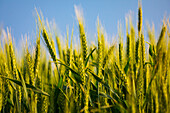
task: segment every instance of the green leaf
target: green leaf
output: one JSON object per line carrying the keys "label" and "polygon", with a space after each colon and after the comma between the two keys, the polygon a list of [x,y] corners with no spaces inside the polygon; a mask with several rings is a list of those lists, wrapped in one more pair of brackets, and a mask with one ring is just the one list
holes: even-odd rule
{"label": "green leaf", "polygon": [[97,90],[97,86],[91,81],[90,82],[94,90]]}
{"label": "green leaf", "polygon": [[89,71],[97,81],[101,83],[112,92],[117,99],[121,99],[120,98],[117,93],[113,91],[111,87],[101,78],[96,75],[97,74],[93,73],[91,69],[87,68],[87,71]]}
{"label": "green leaf", "polygon": [[13,107],[14,107],[14,105],[12,101],[8,98],[7,97],[7,101],[9,104],[10,105]]}
{"label": "green leaf", "polygon": [[[43,91],[38,88],[35,87],[35,86],[25,83],[27,88],[29,88],[33,90],[34,92],[44,94],[42,95],[51,96],[49,94]],[[18,85],[23,87],[22,83],[21,82],[21,81],[9,78],[5,77],[3,77],[17,84]]]}
{"label": "green leaf", "polygon": [[85,63],[85,67],[86,67],[90,57],[96,49],[96,46],[90,53],[86,59]]}
{"label": "green leaf", "polygon": [[152,56],[153,56],[153,52],[151,44],[149,46],[149,55]]}
{"label": "green leaf", "polygon": [[109,99],[113,100],[115,102],[117,101],[114,99],[109,95],[103,92],[99,92],[99,96],[102,96]]}
{"label": "green leaf", "polygon": [[65,93],[59,88],[59,89],[66,98],[69,102],[69,99]]}
{"label": "green leaf", "polygon": [[[114,103],[112,104],[114,104],[120,108],[124,110],[122,111],[126,111],[125,107],[122,105],[126,104],[127,107],[127,105],[126,101],[121,101],[122,103],[119,103],[120,101],[119,99],[116,99],[107,94],[103,92],[99,92],[99,96],[101,96],[105,98],[111,99]],[[92,94],[97,96],[98,95],[96,90],[90,90],[90,91]]]}
{"label": "green leaf", "polygon": [[76,80],[76,81],[70,76],[67,75],[67,77],[69,77],[75,84],[77,80],[78,83],[81,83],[81,79],[79,73],[77,72],[69,66],[65,64],[62,60],[58,59],[56,60],[61,61],[58,63],[64,66],[70,70],[74,75],[74,77]]}
{"label": "green leaf", "polygon": [[126,65],[124,69],[125,74],[127,74],[127,73],[129,66],[130,58],[129,58]]}
{"label": "green leaf", "polygon": [[69,66],[65,64],[62,60],[58,59],[56,60],[61,61],[56,63],[58,63],[65,66],[67,68],[73,73],[79,75],[78,72],[77,72]]}
{"label": "green leaf", "polygon": [[20,77],[23,88],[25,93],[26,99],[26,105],[28,109],[29,107],[29,102],[28,95],[25,82],[24,79],[19,70],[17,70],[18,72],[19,77]]}
{"label": "green leaf", "polygon": [[101,79],[103,78],[98,77],[95,73],[94,74],[90,68],[85,69],[92,74],[95,79],[99,82],[105,82]]}
{"label": "green leaf", "polygon": [[58,83],[58,87],[61,88],[62,86],[63,80],[61,76],[60,79]]}
{"label": "green leaf", "polygon": [[26,87],[32,89],[34,92],[42,94],[47,96],[51,96],[49,94],[45,92],[40,89],[33,86],[34,85],[26,84]]}

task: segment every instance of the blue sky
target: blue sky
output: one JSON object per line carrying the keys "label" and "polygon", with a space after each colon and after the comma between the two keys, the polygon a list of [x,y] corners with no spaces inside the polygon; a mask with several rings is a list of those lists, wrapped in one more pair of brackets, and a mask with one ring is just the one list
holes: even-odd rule
{"label": "blue sky", "polygon": [[[50,21],[54,20],[59,30],[58,32],[62,35],[66,34],[66,26],[69,26],[70,35],[71,35],[71,31],[74,22],[75,30],[74,35],[78,37],[78,31],[77,22],[74,10],[74,5],[82,6],[85,23],[85,27],[87,34],[88,32],[89,39],[93,38],[94,34],[96,34],[96,21],[98,16],[108,36],[111,37],[116,36],[117,32],[117,25],[119,20],[122,23],[124,32],[125,32],[125,17],[131,10],[133,13],[133,22],[136,28],[137,16],[138,0],[49,0],[48,2],[44,0],[0,0],[0,12],[1,10],[0,19],[0,25],[4,28],[9,27],[16,42],[21,40],[21,35],[28,34],[33,38],[35,31],[36,27],[35,18],[36,13],[35,12],[35,7],[41,10],[45,19],[48,18],[49,22]],[[156,36],[160,33],[160,30],[164,16],[169,17],[170,15],[170,0],[142,0],[143,16],[143,21],[145,29],[147,20],[151,25],[152,21],[155,25]]]}

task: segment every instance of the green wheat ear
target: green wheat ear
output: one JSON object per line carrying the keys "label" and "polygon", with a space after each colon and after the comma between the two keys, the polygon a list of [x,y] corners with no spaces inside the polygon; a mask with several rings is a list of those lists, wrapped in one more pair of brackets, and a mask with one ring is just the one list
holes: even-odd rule
{"label": "green wheat ear", "polygon": [[[12,68],[11,67],[12,71],[13,78],[14,78],[18,80],[20,80],[20,78],[19,78],[17,69],[16,65],[16,61],[14,52],[12,42],[10,42],[9,47],[9,51],[11,62],[11,66]],[[21,87],[17,86],[18,90],[16,92],[16,96],[18,99],[18,107],[17,111],[19,112],[21,109],[21,95],[22,95],[21,91]]]}
{"label": "green wheat ear", "polygon": [[102,49],[102,43],[100,33],[100,27],[98,22],[98,29],[97,27],[98,33],[98,52],[97,50],[98,54],[98,71],[97,74],[98,72],[98,77],[102,77],[102,64],[103,60]]}
{"label": "green wheat ear", "polygon": [[102,47],[102,51],[103,57],[105,56],[105,49],[106,51],[105,46],[105,39],[103,31],[101,34]]}
{"label": "green wheat ear", "polygon": [[141,35],[142,27],[142,9],[141,4],[139,4],[138,15],[138,35],[140,36]]}
{"label": "green wheat ear", "polygon": [[40,60],[40,34],[39,32],[39,37],[37,38],[36,51],[34,63],[34,73],[35,79],[38,73],[38,69]]}
{"label": "green wheat ear", "polygon": [[35,82],[34,81],[33,66],[33,63],[32,58],[27,48],[26,60],[27,62],[27,67],[28,73],[30,77],[30,84],[33,85],[34,85]]}
{"label": "green wheat ear", "polygon": [[84,87],[86,83],[85,79],[86,81],[85,77],[85,73],[84,66],[83,62],[82,55],[81,55],[78,61],[78,70],[82,83],[82,84]]}
{"label": "green wheat ear", "polygon": [[9,46],[9,51],[11,62],[11,67],[14,78],[18,78],[15,76],[17,76],[16,72],[17,74],[16,67],[16,61],[13,49],[12,44],[11,42]]}
{"label": "green wheat ear", "polygon": [[82,22],[79,22],[79,28],[80,34],[81,46],[83,54],[83,58],[85,62],[86,61],[87,53],[87,44],[86,37],[84,29]]}
{"label": "green wheat ear", "polygon": [[45,28],[44,27],[42,34],[45,41],[48,49],[53,60],[54,61],[56,61],[57,57],[53,47],[52,46],[51,42],[49,38]]}
{"label": "green wheat ear", "polygon": [[163,26],[161,32],[160,37],[159,35],[159,39],[157,43],[157,51],[159,51],[159,50],[162,46],[164,37],[165,37],[166,30],[166,26]]}
{"label": "green wheat ear", "polygon": [[139,39],[139,37],[136,42],[135,53],[135,57],[137,65],[139,62],[140,54],[139,47],[140,49]]}
{"label": "green wheat ear", "polygon": [[145,47],[144,36],[145,35],[141,34],[141,58],[143,66],[144,68],[145,60]]}
{"label": "green wheat ear", "polygon": [[[3,106],[5,106],[7,103],[7,101],[9,93],[9,88],[8,84],[9,86],[9,81],[6,79],[4,79],[4,90],[5,94],[4,92]],[[9,77],[9,71],[6,63],[4,63],[4,65],[5,77]]]}
{"label": "green wheat ear", "polygon": [[51,38],[51,42],[50,40],[46,30],[44,26],[42,34],[45,41],[46,45],[53,60],[56,66],[58,74],[60,77],[60,73],[57,62],[57,55],[55,49],[56,51],[55,47],[54,42]]}
{"label": "green wheat ear", "polygon": [[77,18],[79,26],[80,39],[81,43],[81,46],[83,57],[84,62],[83,60],[84,63],[86,61],[87,53],[88,47],[87,49],[87,44],[85,32],[83,22],[83,18],[82,13],[84,12],[81,12],[79,8],[76,6],[75,7],[75,11]]}
{"label": "green wheat ear", "polygon": [[62,54],[61,44],[60,39],[57,35],[56,38],[56,39],[58,50],[60,59],[63,59]]}
{"label": "green wheat ear", "polygon": [[135,63],[135,30],[133,24],[132,26],[132,22],[131,21],[130,28],[131,26],[130,34],[131,38],[131,42],[132,54],[132,61],[134,65]]}
{"label": "green wheat ear", "polygon": [[131,37],[128,33],[127,36],[127,52],[126,50],[127,54],[127,60],[131,58],[131,51],[132,53],[131,44]]}
{"label": "green wheat ear", "polygon": [[122,68],[123,64],[123,44],[121,40],[119,43],[119,60],[120,68]]}

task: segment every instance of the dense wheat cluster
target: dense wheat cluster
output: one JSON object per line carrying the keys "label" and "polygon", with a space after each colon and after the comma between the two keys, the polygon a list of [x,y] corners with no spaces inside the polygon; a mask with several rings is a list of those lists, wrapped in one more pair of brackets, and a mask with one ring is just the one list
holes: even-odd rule
{"label": "dense wheat cluster", "polygon": [[[82,112],[87,113],[91,112],[110,113],[122,113],[126,112],[141,113],[166,113],[170,112],[170,41],[170,24],[169,19],[164,19],[161,31],[159,36],[155,38],[154,28],[147,28],[147,34],[144,34],[144,29],[142,26],[142,6],[139,4],[138,13],[138,22],[136,31],[131,19],[127,19],[126,37],[123,37],[120,30],[118,44],[108,45],[106,39],[98,19],[97,32],[97,45],[91,45],[86,41],[88,37],[85,31],[83,19],[78,13],[80,13],[75,6],[79,29],[79,37],[80,41],[77,45],[77,48],[73,47],[73,31],[70,39],[68,34],[66,40],[65,46],[60,40],[62,39],[57,35],[52,37],[49,27],[37,13],[38,20],[37,25],[38,26],[36,42],[34,49],[29,49],[27,43],[22,49],[24,55],[17,55],[16,52],[12,37],[9,31],[2,30],[1,34],[0,57],[0,112],[3,113],[76,113]],[[46,53],[41,44],[44,44],[48,53],[49,58],[46,57]],[[127,40],[125,45],[122,40]],[[148,37],[149,42],[145,41]],[[55,40],[57,45],[54,44]],[[41,40],[43,43],[40,44]]]}

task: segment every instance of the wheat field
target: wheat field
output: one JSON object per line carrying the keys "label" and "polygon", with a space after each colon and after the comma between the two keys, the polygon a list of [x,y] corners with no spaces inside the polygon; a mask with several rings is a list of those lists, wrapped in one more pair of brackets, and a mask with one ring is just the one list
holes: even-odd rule
{"label": "wheat field", "polygon": [[[97,44],[90,44],[87,40],[87,35],[84,26],[83,18],[75,6],[75,11],[79,28],[79,42],[73,44],[73,28],[71,36],[67,35],[64,44],[59,36],[52,37],[48,24],[45,23],[43,17],[37,12],[37,26],[36,44],[32,45],[33,49],[29,48],[26,41],[26,45],[22,47],[22,55],[17,55],[17,49],[12,38],[12,35],[9,30],[1,30],[0,55],[0,112],[3,113],[78,113],[82,112],[87,113],[91,112],[104,113],[170,113],[170,65],[170,48],[170,24],[169,19],[164,18],[159,36],[155,36],[154,27],[148,27],[146,35],[144,32],[142,14],[142,5],[139,3],[138,10],[138,20],[136,30],[130,18],[126,18],[126,38],[119,32],[117,42],[109,45],[106,40],[104,31],[102,30],[102,26],[98,18],[97,33]],[[148,36],[148,42],[144,36]],[[122,42],[126,39],[126,43]]]}

